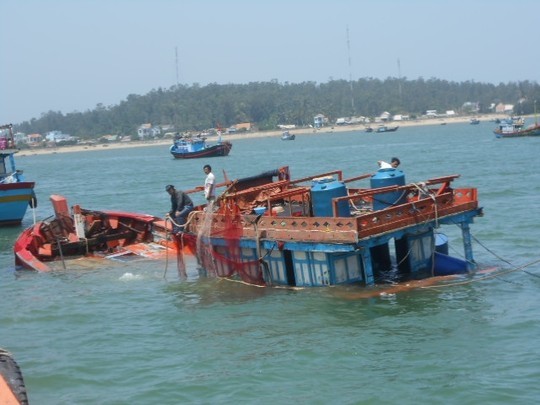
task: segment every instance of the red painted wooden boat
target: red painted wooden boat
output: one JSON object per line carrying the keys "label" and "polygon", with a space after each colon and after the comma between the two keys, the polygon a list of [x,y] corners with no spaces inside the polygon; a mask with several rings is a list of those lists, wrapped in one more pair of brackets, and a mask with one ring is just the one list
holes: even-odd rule
{"label": "red painted wooden boat", "polygon": [[14,244],[15,263],[18,267],[39,271],[49,271],[55,268],[65,268],[69,260],[80,258],[118,259],[122,257],[134,256],[144,259],[163,260],[169,255],[176,255],[176,245],[169,235],[171,227],[167,221],[151,215],[117,211],[100,211],[84,209],[77,205],[70,211],[65,197],[54,195],[51,198],[55,214],[54,218],[38,222],[21,233]]}

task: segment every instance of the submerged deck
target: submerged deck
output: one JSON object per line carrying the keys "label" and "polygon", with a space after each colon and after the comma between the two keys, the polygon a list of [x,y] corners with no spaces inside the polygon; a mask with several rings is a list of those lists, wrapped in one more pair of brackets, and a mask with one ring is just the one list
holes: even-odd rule
{"label": "submerged deck", "polygon": [[[401,179],[393,185],[394,176],[403,176],[402,172],[390,169],[375,176],[370,174],[344,179],[340,170],[290,181],[287,171],[276,171],[277,181],[268,181],[268,171],[264,182],[259,178],[250,179],[251,183],[242,181],[230,182],[214,207],[200,207],[190,214],[182,239],[192,244],[201,264],[223,278],[237,274],[246,282],[268,285],[318,286],[360,282],[372,286],[379,274],[395,269],[402,275],[463,273],[475,267],[472,251],[469,224],[482,213],[475,188],[452,188],[451,183],[460,176],[453,175],[431,179],[420,183],[400,184]],[[435,230],[442,225],[457,225],[462,231],[465,260],[455,259],[437,251]],[[351,188],[344,185],[371,178],[372,188]]]}

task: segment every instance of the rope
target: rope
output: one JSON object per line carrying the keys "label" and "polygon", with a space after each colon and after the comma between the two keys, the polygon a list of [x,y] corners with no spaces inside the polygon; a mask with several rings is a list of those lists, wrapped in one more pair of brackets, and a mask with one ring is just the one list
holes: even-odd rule
{"label": "rope", "polygon": [[[502,270],[498,272],[477,278],[464,281],[446,284],[442,285],[426,286],[420,288],[429,289],[443,288],[450,287],[460,285],[465,285],[480,281],[496,278],[502,281],[513,284],[519,284],[512,281],[501,279],[500,276],[508,274],[519,271],[522,271],[527,274],[534,277],[540,278],[540,276],[536,274],[529,271],[523,270],[526,268],[534,265],[540,263],[540,259],[535,260],[518,267],[516,267],[508,260],[500,256],[490,249],[473,235],[471,235],[472,239],[487,251],[499,260],[513,267],[508,270]],[[454,223],[455,225],[459,227],[459,224]]]}
{"label": "rope", "polygon": [[188,216],[185,223],[182,225],[178,224],[170,215],[167,215],[166,220],[166,221],[170,221],[173,225],[173,226],[180,227],[184,227],[184,228],[190,223],[193,218],[196,211],[192,210],[192,211],[188,213]]}
{"label": "rope", "polygon": [[515,268],[498,272],[494,274],[491,274],[475,279],[468,280],[460,282],[452,283],[442,285],[426,286],[420,288],[427,289],[443,288],[450,287],[460,285],[465,285],[470,284],[474,282],[483,281],[488,279],[497,278],[502,275],[509,274],[518,271],[523,271],[524,268],[540,263],[540,259]]}
{"label": "rope", "polygon": [[[166,241],[170,240],[169,239],[169,229],[167,223],[168,222],[173,220],[168,216],[167,216],[165,220],[166,237]],[[166,277],[166,276],[168,268],[168,247],[166,244],[166,257],[165,268],[163,276],[164,280]]]}
{"label": "rope", "polygon": [[426,184],[422,182],[418,183],[412,183],[418,190],[421,194],[429,196],[433,201],[434,202],[435,218],[435,228],[439,228],[438,217],[438,208],[437,204],[436,197],[432,191],[426,187]]}

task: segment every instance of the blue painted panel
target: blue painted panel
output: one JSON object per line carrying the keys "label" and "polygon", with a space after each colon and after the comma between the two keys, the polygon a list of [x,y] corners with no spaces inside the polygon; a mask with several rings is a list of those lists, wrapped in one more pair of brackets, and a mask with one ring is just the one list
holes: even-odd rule
{"label": "blue painted panel", "polygon": [[331,262],[331,280],[332,284],[344,284],[362,281],[363,279],[363,269],[360,251],[348,254],[328,254]]}
{"label": "blue painted panel", "polygon": [[292,253],[295,277],[297,286],[327,286],[331,284],[330,275],[330,265],[327,254],[320,252],[301,252],[297,251]]}
{"label": "blue painted panel", "polygon": [[263,252],[264,258],[269,267],[272,283],[278,285],[288,285],[288,281],[286,272],[285,263],[282,252],[278,250],[273,250],[271,253],[267,254],[267,250]]}

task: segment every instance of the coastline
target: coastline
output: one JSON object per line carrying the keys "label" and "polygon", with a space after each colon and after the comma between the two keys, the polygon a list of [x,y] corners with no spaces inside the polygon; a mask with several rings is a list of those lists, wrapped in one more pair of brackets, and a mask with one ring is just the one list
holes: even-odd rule
{"label": "coastline", "polygon": [[[88,152],[105,149],[121,149],[138,147],[161,146],[172,145],[172,139],[164,139],[162,140],[123,142],[95,145],[91,146],[85,145],[64,146],[60,147],[26,150],[21,150],[19,156],[28,156],[49,154],[79,152],[88,151]],[[417,120],[401,121],[397,121],[389,123],[387,125],[403,127],[411,127],[418,126],[456,124],[469,122],[472,116],[460,116],[458,117],[434,118]],[[307,135],[317,133],[334,133],[360,131],[364,131],[367,125],[361,124],[356,125],[334,126],[325,127],[317,130],[313,128],[301,128],[291,129],[290,132],[296,135]],[[230,141],[242,139],[273,137],[281,136],[283,130],[274,130],[270,131],[248,132],[237,134],[223,134],[221,139]],[[501,118],[501,114],[486,114],[475,116],[481,120],[480,125],[494,121],[497,118]],[[208,137],[209,142],[213,142],[217,140],[217,136]],[[374,123],[369,126],[375,128],[380,124]]]}

